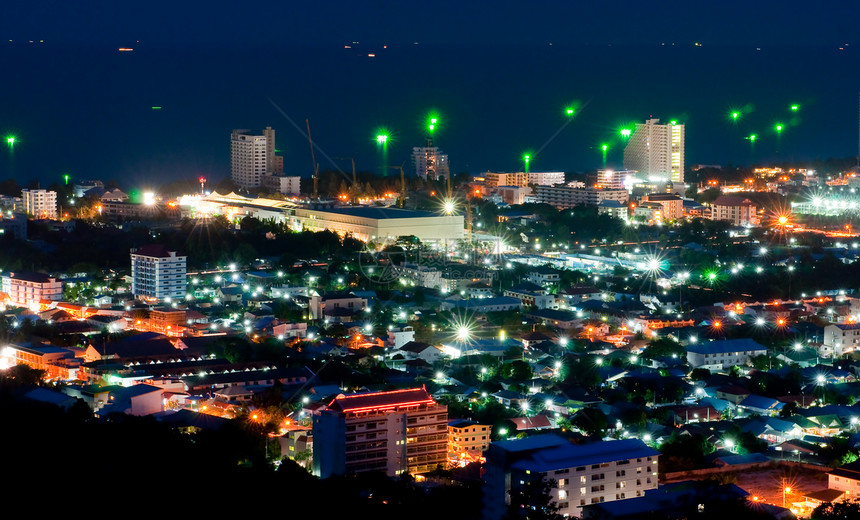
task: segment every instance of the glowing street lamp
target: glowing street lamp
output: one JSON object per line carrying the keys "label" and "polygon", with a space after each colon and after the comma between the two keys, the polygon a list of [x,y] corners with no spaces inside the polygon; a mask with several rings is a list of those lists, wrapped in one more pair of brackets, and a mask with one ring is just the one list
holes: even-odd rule
{"label": "glowing street lamp", "polygon": [[529,170],[529,166],[531,158],[529,154],[525,154],[523,155],[524,167],[525,173],[528,173]]}
{"label": "glowing street lamp", "polygon": [[14,148],[14,147],[16,140],[15,136],[6,136],[6,141],[7,145],[10,149]]}
{"label": "glowing street lamp", "polygon": [[377,144],[382,145],[386,144],[388,139],[388,136],[384,134],[380,134],[376,136],[376,140]]}
{"label": "glowing street lamp", "polygon": [[625,138],[625,139],[630,137],[632,133],[631,129],[627,128],[624,128],[619,131],[621,137]]}

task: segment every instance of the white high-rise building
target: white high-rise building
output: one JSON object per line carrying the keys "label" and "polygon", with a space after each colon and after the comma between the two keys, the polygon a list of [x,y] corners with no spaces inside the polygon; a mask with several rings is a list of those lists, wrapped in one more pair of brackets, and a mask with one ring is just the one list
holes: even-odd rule
{"label": "white high-rise building", "polygon": [[22,189],[22,199],[25,213],[36,218],[43,219],[57,219],[57,193],[54,191],[49,191],[41,189]]}
{"label": "white high-rise building", "polygon": [[131,252],[131,262],[132,292],[135,297],[145,300],[163,300],[168,297],[174,299],[184,299],[186,295],[186,256],[181,256],[175,251],[168,251],[166,246],[155,244],[142,247]]}
{"label": "white high-rise building", "polygon": [[274,149],[275,131],[270,126],[263,130],[263,135],[252,135],[246,130],[234,130],[231,135],[231,171],[232,179],[236,185],[242,188],[260,188],[262,176],[272,173],[275,161],[274,156]]}
{"label": "white high-rise building", "polygon": [[428,178],[434,180],[442,180],[447,178],[450,174],[448,160],[448,156],[440,153],[439,148],[434,146],[432,140],[428,138],[425,147],[413,147],[412,160],[417,176],[421,178]]}
{"label": "white high-rise building", "polygon": [[682,184],[684,179],[684,125],[673,121],[668,124],[659,124],[659,119],[650,119],[643,123],[637,123],[625,149],[623,163],[625,169],[638,171],[640,175],[651,180],[659,179],[668,182]]}

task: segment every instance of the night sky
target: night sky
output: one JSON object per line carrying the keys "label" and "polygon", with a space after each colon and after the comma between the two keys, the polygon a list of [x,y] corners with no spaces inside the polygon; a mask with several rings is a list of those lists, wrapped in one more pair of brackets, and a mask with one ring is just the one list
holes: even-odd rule
{"label": "night sky", "polygon": [[[378,127],[387,127],[393,137],[389,152],[391,165],[407,161],[411,147],[422,144],[424,119],[433,110],[442,118],[436,142],[448,154],[454,171],[517,170],[522,153],[542,149],[531,169],[584,171],[602,166],[600,144],[610,143],[607,166],[620,166],[622,143],[617,136],[618,127],[652,116],[687,124],[687,164],[742,164],[855,156],[857,152],[857,95],[860,73],[852,29],[860,10],[854,2],[722,2],[705,5],[693,2],[652,3],[638,2],[260,2],[246,5],[203,2],[85,2],[86,7],[37,1],[5,5],[0,23],[0,131],[18,136],[16,148],[0,161],[0,178],[52,180],[67,172],[75,178],[117,179],[124,184],[165,182],[178,177],[223,177],[229,174],[229,132],[233,128],[275,127],[288,174],[309,175],[311,168],[303,121],[309,117],[315,141],[330,157],[355,156],[360,170],[382,170],[373,138]],[[585,109],[553,139],[549,139],[565,122],[562,108],[574,102]],[[730,107],[745,110],[737,124],[725,120]],[[743,137],[754,131],[761,137],[753,148]],[[775,121],[787,126],[779,137],[772,130]],[[791,103],[802,104],[797,115],[786,112]],[[134,47],[134,53],[117,53],[117,47]],[[281,106],[293,124],[277,111],[271,101]],[[334,165],[317,155],[323,170]]]}

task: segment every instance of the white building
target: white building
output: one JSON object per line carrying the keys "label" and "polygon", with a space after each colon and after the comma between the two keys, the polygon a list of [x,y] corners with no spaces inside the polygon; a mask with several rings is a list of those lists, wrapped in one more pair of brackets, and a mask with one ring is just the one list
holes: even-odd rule
{"label": "white building", "polygon": [[169,251],[162,245],[147,245],[131,252],[131,262],[132,292],[135,297],[147,300],[164,300],[165,298],[184,299],[186,294],[186,256],[179,256],[176,251]]}
{"label": "white building", "polygon": [[24,212],[33,217],[41,219],[57,219],[57,193],[54,191],[49,191],[41,189],[22,189],[22,199],[24,206]]}
{"label": "white building", "polygon": [[237,186],[244,188],[256,188],[261,186],[261,177],[272,173],[274,169],[274,131],[270,126],[263,131],[263,135],[252,135],[246,130],[234,130],[231,135],[231,171],[232,179]]}
{"label": "white building", "polygon": [[263,175],[261,178],[261,186],[273,192],[288,195],[296,195],[300,193],[300,176]]}
{"label": "white building", "polygon": [[551,186],[565,183],[565,176],[564,172],[528,172],[528,184]]}
{"label": "white building", "polygon": [[680,184],[684,181],[684,125],[673,121],[668,124],[659,124],[659,119],[650,119],[643,123],[637,123],[635,129],[629,139],[624,152],[623,166],[626,170],[636,170],[642,175],[648,178],[658,178],[665,181]]}
{"label": "white building", "polygon": [[607,169],[605,170],[598,170],[597,175],[597,183],[599,187],[606,189],[627,189],[631,186],[637,172],[630,170],[615,170]]}
{"label": "white building", "polygon": [[54,277],[42,273],[26,272],[10,272],[0,276],[0,291],[0,303],[10,303],[14,305],[33,309],[39,307],[41,300],[52,301],[62,301],[63,283]]}
{"label": "white building", "polygon": [[566,209],[581,205],[592,205],[596,206],[605,200],[614,200],[624,204],[628,201],[629,195],[627,191],[622,189],[617,189],[577,188],[566,186],[545,186],[537,185],[535,196],[539,203],[546,203],[554,206],[559,209]]}
{"label": "white building", "polygon": [[645,490],[657,489],[659,452],[638,439],[616,440],[577,445],[555,434],[545,434],[514,440],[492,442],[486,453],[487,461],[485,465],[482,518],[489,520],[505,518],[512,500],[523,500],[528,507],[528,486],[539,480],[547,480],[554,483],[549,495],[559,508],[558,513],[566,517],[581,517],[582,506],[644,496]]}
{"label": "white building", "polygon": [[324,209],[297,208],[287,210],[287,219],[293,229],[305,229],[313,231],[330,230],[342,235],[350,234],[357,239],[365,242],[392,239],[402,236],[415,236],[423,242],[430,242],[462,239],[464,235],[464,215],[440,215],[425,211],[371,207],[348,207]]}
{"label": "white building", "polygon": [[857,350],[860,345],[860,324],[852,324],[845,323],[841,324],[835,324],[827,325],[824,329],[824,339],[823,343],[825,351],[830,350],[834,356],[840,356],[847,352],[851,352]]}
{"label": "white building", "polygon": [[715,341],[687,345],[687,360],[692,368],[703,368],[720,371],[732,366],[748,364],[753,357],[767,354],[768,349],[750,338]]}
{"label": "white building", "polygon": [[438,147],[433,146],[432,139],[428,139],[425,147],[413,147],[412,160],[417,176],[434,180],[446,179],[450,174],[448,159],[447,155],[441,153]]}

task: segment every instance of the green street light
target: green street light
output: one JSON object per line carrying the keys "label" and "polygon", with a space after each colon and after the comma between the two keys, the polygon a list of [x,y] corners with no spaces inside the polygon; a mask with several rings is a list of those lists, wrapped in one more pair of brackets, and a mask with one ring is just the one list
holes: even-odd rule
{"label": "green street light", "polygon": [[601,146],[603,152],[609,151],[608,150],[608,144],[603,144],[602,147]]}
{"label": "green street light", "polygon": [[790,110],[794,112],[797,112],[799,109],[801,107],[797,104],[793,104],[790,106]]}
{"label": "green street light", "polygon": [[755,142],[757,139],[757,134],[750,134],[747,139],[748,139],[752,142]]}
{"label": "green street light", "polygon": [[774,127],[777,133],[781,133],[783,131],[784,127],[781,123],[777,123]]}
{"label": "green street light", "polygon": [[632,132],[629,128],[624,128],[620,130],[620,135],[624,138],[628,138],[631,136]]}
{"label": "green street light", "polygon": [[376,136],[376,140],[379,145],[387,143],[388,136],[383,134],[380,134]]}
{"label": "green street light", "polygon": [[565,110],[565,112],[567,116],[571,116],[574,115],[575,111],[575,109],[571,107],[567,107]]}
{"label": "green street light", "polygon": [[14,147],[14,146],[16,139],[14,136],[7,136],[6,139],[7,144],[10,148]]}

